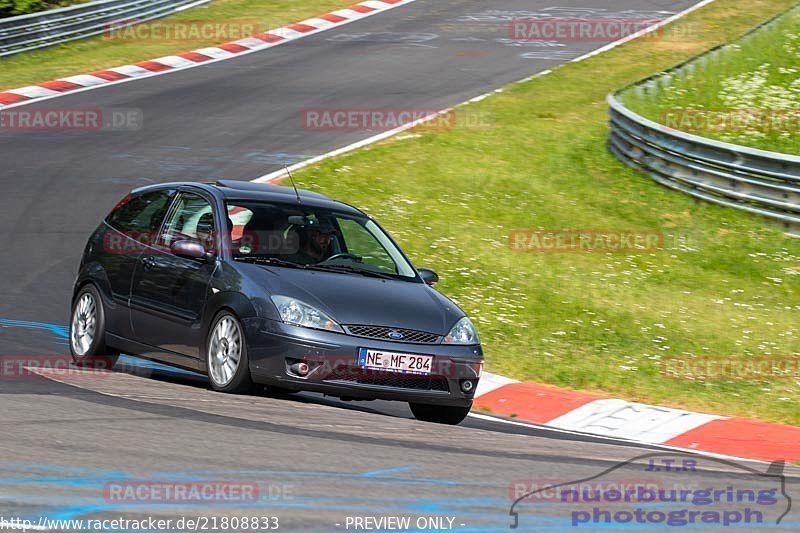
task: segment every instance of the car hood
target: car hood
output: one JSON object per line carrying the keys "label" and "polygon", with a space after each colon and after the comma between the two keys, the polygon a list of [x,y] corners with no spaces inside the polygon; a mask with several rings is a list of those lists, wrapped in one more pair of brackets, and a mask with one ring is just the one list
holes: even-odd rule
{"label": "car hood", "polygon": [[375,325],[410,329],[446,335],[452,327],[465,314],[454,303],[424,283],[389,280],[359,275],[256,265],[243,265],[254,282],[266,288],[269,294],[293,297],[316,307],[342,325]]}

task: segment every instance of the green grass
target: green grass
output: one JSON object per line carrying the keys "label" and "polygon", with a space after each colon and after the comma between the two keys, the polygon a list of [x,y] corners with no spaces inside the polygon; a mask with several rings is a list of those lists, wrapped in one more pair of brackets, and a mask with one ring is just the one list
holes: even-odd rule
{"label": "green grass", "polygon": [[[437,132],[422,129],[310,167],[294,177],[303,185],[365,208],[382,222],[407,250],[417,266],[434,268],[441,276],[440,290],[454,298],[476,321],[482,336],[489,370],[522,379],[617,395],[630,399],[799,424],[800,380],[751,382],[687,381],[665,379],[657,372],[657,361],[666,356],[731,357],[800,355],[799,297],[800,243],[743,212],[704,203],[662,187],[618,162],[607,150],[607,93],[734,37],[792,4],[789,0],[719,0],[677,24],[700,23],[707,30],[702,39],[689,41],[672,38],[631,43],[586,61],[556,69],[552,74],[507,87],[503,93],[459,109],[491,118],[490,125]],[[513,252],[508,245],[508,232],[517,229],[634,229],[666,232],[668,250],[632,255],[601,253],[542,254]]]}
{"label": "green grass", "polygon": [[[674,79],[669,86],[662,86],[641,98],[630,91],[625,96],[625,103],[634,110],[652,119],[689,132],[733,143],[784,153],[800,154],[800,66],[797,59],[800,54],[800,10],[794,10],[780,19],[776,26],[760,30],[747,38],[737,42],[715,60],[709,61],[690,74]],[[770,126],[758,125],[754,122],[737,125],[722,119],[731,116],[730,110],[749,110],[735,115],[742,119],[748,116],[755,118],[769,116],[777,110],[775,125]],[[715,117],[714,123],[706,121],[708,117]],[[691,115],[684,110],[692,110]]]}
{"label": "green grass", "polygon": [[87,2],[88,0],[0,0],[0,19],[15,16],[41,12],[47,10],[59,8]]}
{"label": "green grass", "polygon": [[[0,59],[0,90],[15,88],[57,78],[80,74],[187,51],[236,39],[238,35],[231,39],[220,39],[174,40],[170,41],[110,39],[100,36],[72,42],[38,51],[23,53]],[[242,24],[235,29],[254,23],[259,31],[264,31],[334,10],[352,5],[353,0],[305,0],[301,2],[294,0],[216,0],[210,3],[152,23],[147,26],[168,24],[174,22],[221,23],[230,22]]]}
{"label": "green grass", "polygon": [[[490,116],[492,125],[437,133],[423,130],[316,166],[297,176],[302,183],[369,209],[401,242],[418,265],[435,268],[442,277],[441,290],[456,299],[477,321],[485,346],[489,370],[520,378],[587,390],[600,390],[627,398],[800,424],[798,382],[690,382],[661,379],[655,365],[659,357],[686,354],[722,357],[767,354],[777,357],[800,353],[797,315],[800,244],[745,214],[702,203],[663,188],[621,165],[607,151],[605,94],[735,36],[793,3],[789,0],[720,0],[677,24],[701,23],[706,32],[701,40],[680,40],[676,37],[634,43],[538,79],[509,87],[504,93],[461,109]],[[170,54],[217,43],[211,41],[129,42],[95,38],[0,60],[0,87],[9,88]],[[647,255],[585,254],[525,254],[510,251],[507,233],[516,228],[553,229],[644,229],[668,232],[675,249]],[[218,0],[206,8],[193,9],[169,20],[257,20],[267,29],[351,4],[352,0],[275,1]]]}

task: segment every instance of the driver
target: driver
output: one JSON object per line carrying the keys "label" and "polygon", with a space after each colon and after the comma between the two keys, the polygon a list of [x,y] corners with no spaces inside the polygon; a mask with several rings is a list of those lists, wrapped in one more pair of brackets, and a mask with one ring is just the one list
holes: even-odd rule
{"label": "driver", "polygon": [[313,264],[318,263],[330,256],[331,242],[336,233],[336,229],[330,224],[326,222],[310,224],[299,229],[300,247],[298,251],[291,260],[298,263],[305,264]]}

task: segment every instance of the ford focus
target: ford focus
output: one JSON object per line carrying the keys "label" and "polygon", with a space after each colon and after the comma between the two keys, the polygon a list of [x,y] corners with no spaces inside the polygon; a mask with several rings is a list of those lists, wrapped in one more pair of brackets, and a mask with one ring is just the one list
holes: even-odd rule
{"label": "ford focus", "polygon": [[113,364],[121,352],[208,374],[211,387],[220,392],[245,393],[257,385],[281,393],[312,391],[349,400],[383,399],[408,402],[416,419],[457,425],[468,414],[483,367],[483,355],[476,328],[462,310],[433,287],[439,278],[432,270],[415,268],[400,247],[374,219],[358,209],[313,192],[274,185],[229,181],[212,183],[172,183],[138,188],[119,202],[88,239],[74,286],[69,337],[72,356],[78,365]]}

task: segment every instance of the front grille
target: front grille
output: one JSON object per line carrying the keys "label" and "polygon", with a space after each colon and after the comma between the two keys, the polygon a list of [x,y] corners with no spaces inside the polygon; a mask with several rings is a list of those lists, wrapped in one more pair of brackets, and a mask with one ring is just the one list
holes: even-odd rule
{"label": "front grille", "polygon": [[391,342],[397,342],[423,344],[436,344],[439,340],[440,336],[437,334],[414,330],[381,326],[359,325],[348,325],[344,327],[347,333],[354,336],[367,338],[378,339]]}
{"label": "front grille", "polygon": [[449,387],[445,378],[432,376],[388,376],[384,375],[378,376],[372,375],[368,376],[366,375],[361,377],[354,376],[341,378],[334,381],[365,385],[389,387],[402,389],[432,391],[449,392]]}

